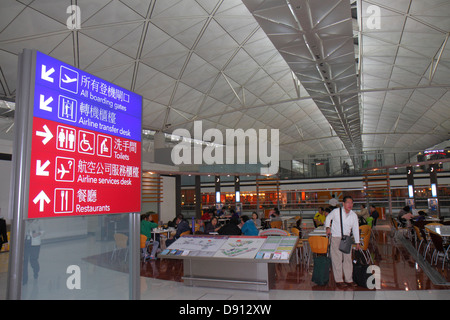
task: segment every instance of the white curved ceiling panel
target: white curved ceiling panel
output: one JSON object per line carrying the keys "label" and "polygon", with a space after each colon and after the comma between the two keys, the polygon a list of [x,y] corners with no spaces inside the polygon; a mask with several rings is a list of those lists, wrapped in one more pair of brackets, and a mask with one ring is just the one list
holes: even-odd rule
{"label": "white curved ceiling panel", "polygon": [[[447,43],[450,26],[450,2],[446,0],[320,0],[77,0],[81,13],[81,29],[67,28],[69,0],[1,0],[0,5],[0,97],[11,101],[15,99],[17,55],[25,48],[35,49],[138,93],[144,97],[144,128],[171,132],[177,128],[193,129],[193,121],[203,121],[204,128],[279,129],[282,158],[304,158],[311,154],[327,153],[345,157],[350,154],[373,150],[400,152],[429,148],[450,138],[450,47]],[[372,14],[366,10],[372,5],[380,9],[380,29],[369,28],[368,20]],[[11,134],[6,132],[10,123],[0,126],[3,137]]]}

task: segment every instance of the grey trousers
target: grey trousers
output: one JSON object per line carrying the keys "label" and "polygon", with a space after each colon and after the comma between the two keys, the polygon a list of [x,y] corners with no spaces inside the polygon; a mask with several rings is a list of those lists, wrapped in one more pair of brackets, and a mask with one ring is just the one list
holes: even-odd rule
{"label": "grey trousers", "polygon": [[339,246],[341,238],[339,237],[331,237],[331,244],[330,248],[331,254],[332,266],[335,282],[343,282],[344,280],[348,283],[353,282],[352,276],[353,270],[352,257],[351,252],[348,254],[344,254],[339,250]]}

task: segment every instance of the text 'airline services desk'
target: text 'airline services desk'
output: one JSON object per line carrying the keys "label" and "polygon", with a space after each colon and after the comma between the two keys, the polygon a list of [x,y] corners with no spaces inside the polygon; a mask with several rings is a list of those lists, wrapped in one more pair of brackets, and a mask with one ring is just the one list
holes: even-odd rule
{"label": "text 'airline services desk'", "polygon": [[261,291],[269,291],[275,279],[275,263],[289,263],[298,242],[298,237],[292,236],[270,236],[266,237],[252,236],[225,236],[193,235],[181,237],[160,254],[159,258],[176,259],[182,259],[184,271],[184,284],[190,286],[202,286],[233,289],[241,289]]}

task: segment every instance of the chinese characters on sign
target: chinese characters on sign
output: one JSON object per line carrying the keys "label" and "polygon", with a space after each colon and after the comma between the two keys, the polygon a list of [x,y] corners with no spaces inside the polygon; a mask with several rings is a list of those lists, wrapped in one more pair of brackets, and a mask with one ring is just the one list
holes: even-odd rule
{"label": "chinese characters on sign", "polygon": [[36,52],[36,67],[34,101],[32,149],[31,156],[28,218],[135,212],[140,212],[141,162],[141,127],[142,97],[52,58]]}

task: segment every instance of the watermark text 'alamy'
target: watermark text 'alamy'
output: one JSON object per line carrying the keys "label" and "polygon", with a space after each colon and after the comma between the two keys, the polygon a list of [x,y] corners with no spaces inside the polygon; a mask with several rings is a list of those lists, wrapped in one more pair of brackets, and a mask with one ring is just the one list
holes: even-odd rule
{"label": "watermark text 'alamy'", "polygon": [[[186,129],[177,129],[172,132],[172,141],[180,141],[172,150],[171,155],[172,162],[176,165],[185,164],[206,164],[210,165],[219,164],[260,164],[268,167],[261,167],[260,171],[261,175],[266,175],[277,174],[279,167],[279,129],[270,129],[270,142],[268,135],[268,129],[259,129],[258,131],[252,128],[246,130],[240,129],[225,129],[225,145],[223,133],[219,129],[213,128],[208,129],[203,132],[201,121],[194,121],[194,133],[192,139],[189,131]],[[270,157],[268,153],[270,144]],[[248,156],[248,162],[245,161]],[[247,144],[248,150],[245,149]]]}

